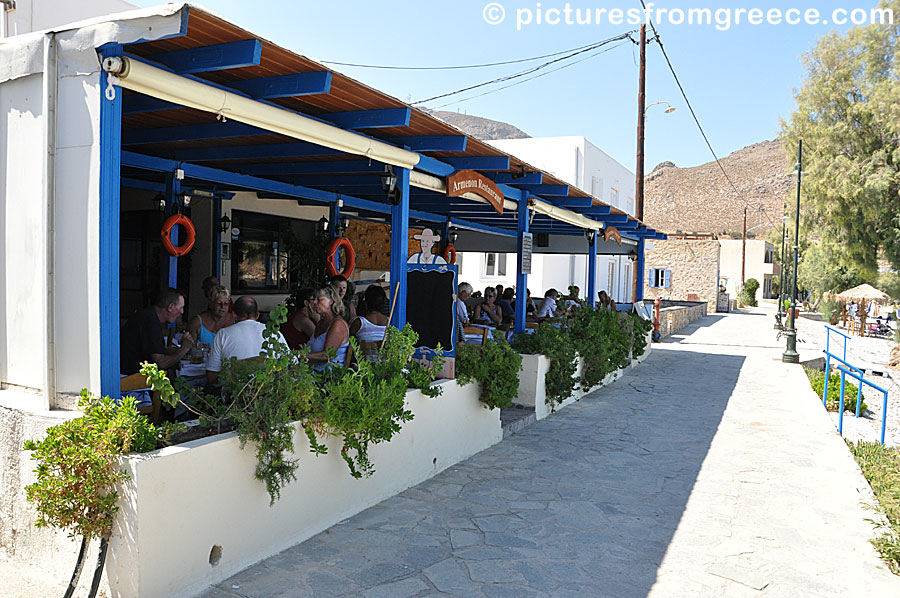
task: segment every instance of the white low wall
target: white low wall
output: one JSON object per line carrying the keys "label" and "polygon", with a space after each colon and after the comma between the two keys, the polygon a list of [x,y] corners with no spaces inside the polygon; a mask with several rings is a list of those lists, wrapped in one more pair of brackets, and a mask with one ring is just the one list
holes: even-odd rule
{"label": "white low wall", "polygon": [[[353,479],[340,455],[341,440],[330,436],[325,441],[329,454],[317,457],[308,452],[308,439],[298,425],[293,442],[300,462],[296,481],[283,488],[280,500],[270,507],[264,484],[254,478],[255,448],[250,444],[242,451],[236,433],[211,437],[124,459],[130,478],[123,490],[109,555],[107,574],[112,598],[166,598],[193,595],[260,560],[296,544],[502,440],[499,409],[488,410],[479,400],[479,384],[459,386],[456,381],[442,381],[443,395],[433,399],[416,390],[407,393],[407,406],[415,415],[390,442],[371,447],[370,456],[376,470],[372,478]],[[221,547],[221,558],[215,566],[209,562],[213,546]]]}
{"label": "white low wall", "polygon": [[[522,355],[522,368],[519,374],[519,384],[518,395],[514,402],[519,405],[534,408],[536,419],[540,420],[548,416],[555,410],[563,408],[575,402],[590,392],[600,387],[610,384],[624,375],[626,369],[643,361],[650,355],[652,331],[647,333],[647,343],[645,351],[640,357],[632,359],[629,365],[606,376],[600,384],[586,391],[582,390],[578,384],[572,394],[552,409],[546,402],[545,377],[550,365],[550,359],[543,355]],[[580,377],[583,370],[583,360],[579,357],[575,376]]]}

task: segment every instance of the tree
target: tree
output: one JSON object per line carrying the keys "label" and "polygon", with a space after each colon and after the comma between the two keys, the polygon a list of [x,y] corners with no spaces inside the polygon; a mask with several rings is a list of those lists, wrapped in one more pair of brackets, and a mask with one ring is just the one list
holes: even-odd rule
{"label": "tree", "polygon": [[[782,140],[792,162],[796,162],[797,141],[803,139],[803,189],[802,226],[811,237],[820,239],[826,245],[804,262],[829,260],[825,265],[830,274],[820,276],[813,272],[805,273],[811,288],[819,289],[847,276],[875,279],[877,256],[882,253],[897,269],[900,264],[900,95],[898,76],[900,69],[900,18],[895,18],[893,24],[873,25],[852,28],[845,33],[833,32],[823,37],[811,52],[804,56],[803,62],[807,72],[804,84],[795,94],[797,106],[788,122],[782,122]],[[900,16],[900,0],[881,4]]]}
{"label": "tree", "polygon": [[836,293],[858,285],[871,279],[859,268],[844,265],[834,256],[839,249],[830,244],[822,242],[817,244],[812,244],[806,247],[798,264],[798,287],[811,292],[817,303],[825,292]]}

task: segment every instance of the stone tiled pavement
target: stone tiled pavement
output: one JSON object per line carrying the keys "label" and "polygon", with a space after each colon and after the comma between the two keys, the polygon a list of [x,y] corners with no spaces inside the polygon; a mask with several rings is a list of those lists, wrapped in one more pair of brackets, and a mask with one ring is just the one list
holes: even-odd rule
{"label": "stone tiled pavement", "polygon": [[885,569],[866,540],[874,534],[860,503],[870,495],[849,453],[812,394],[799,367],[781,364],[769,314],[757,313],[708,317],[654,348],[653,354],[624,378],[447,471],[209,589],[202,598],[333,596],[387,597],[450,596],[496,597],[561,596],[662,597],[685,596],[900,596],[900,581]]}

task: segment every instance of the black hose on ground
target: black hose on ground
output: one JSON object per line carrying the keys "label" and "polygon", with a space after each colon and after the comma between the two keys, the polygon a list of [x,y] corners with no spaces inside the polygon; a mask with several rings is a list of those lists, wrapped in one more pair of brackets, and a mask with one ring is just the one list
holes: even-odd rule
{"label": "black hose on ground", "polygon": [[99,554],[88,598],[95,598],[96,595],[99,588],[106,557],[109,539],[106,535],[101,538]]}
{"label": "black hose on ground", "polygon": [[64,594],[64,598],[71,598],[77,585],[86,559],[88,542],[87,538],[83,536],[79,553],[71,579]]}

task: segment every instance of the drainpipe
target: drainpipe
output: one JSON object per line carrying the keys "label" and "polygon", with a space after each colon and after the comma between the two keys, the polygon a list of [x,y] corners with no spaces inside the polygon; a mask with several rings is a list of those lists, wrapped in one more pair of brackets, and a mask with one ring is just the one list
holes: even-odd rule
{"label": "drainpipe", "polygon": [[45,390],[45,405],[48,410],[56,403],[55,302],[55,169],[57,134],[58,69],[57,44],[54,33],[49,33],[44,36],[43,91],[42,109],[44,125],[43,130],[45,150],[43,169],[43,229],[46,235],[45,252],[46,288],[43,303],[45,317],[46,361],[44,386]]}

